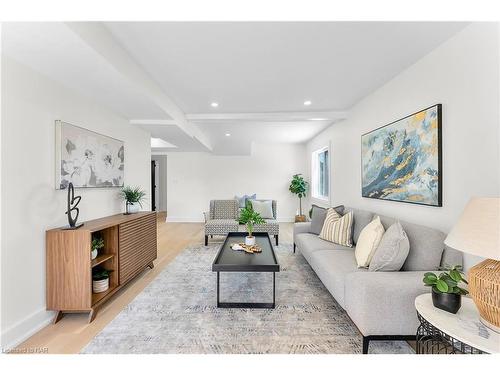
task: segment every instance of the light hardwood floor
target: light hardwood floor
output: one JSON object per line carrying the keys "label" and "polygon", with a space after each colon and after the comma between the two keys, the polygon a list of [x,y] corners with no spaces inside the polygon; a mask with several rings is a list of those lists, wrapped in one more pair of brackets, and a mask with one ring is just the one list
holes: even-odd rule
{"label": "light hardwood floor", "polygon": [[[56,324],[50,324],[21,344],[17,348],[19,352],[36,348],[47,353],[58,354],[68,354],[77,353],[95,336],[129,303],[185,248],[191,245],[201,245],[204,238],[204,229],[202,223],[171,223],[165,222],[165,216],[159,215],[158,224],[158,256],[154,269],[145,271],[128,285],[122,289],[99,310],[93,323],[87,324],[88,314],[67,314]],[[293,231],[293,223],[280,223],[280,243],[292,243]],[[223,238],[219,237],[212,240],[221,242]]]}

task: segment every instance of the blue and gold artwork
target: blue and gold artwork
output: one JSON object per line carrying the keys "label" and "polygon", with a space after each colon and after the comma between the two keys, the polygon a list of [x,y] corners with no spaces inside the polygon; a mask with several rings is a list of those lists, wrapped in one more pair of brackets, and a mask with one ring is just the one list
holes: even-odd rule
{"label": "blue and gold artwork", "polygon": [[442,206],[441,187],[441,104],[438,104],[370,132],[362,135],[362,196],[364,197],[435,206]]}

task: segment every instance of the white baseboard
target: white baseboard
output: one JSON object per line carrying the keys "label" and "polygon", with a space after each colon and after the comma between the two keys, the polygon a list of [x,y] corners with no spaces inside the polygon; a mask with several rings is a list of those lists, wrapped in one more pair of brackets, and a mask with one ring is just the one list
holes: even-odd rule
{"label": "white baseboard", "polygon": [[[169,217],[167,216],[166,222],[176,222],[197,223],[203,223],[204,221],[203,219],[192,217]],[[278,217],[278,222],[291,223],[289,222],[293,223],[295,219],[294,217]]]}
{"label": "white baseboard", "polygon": [[196,223],[202,223],[205,221],[201,218],[189,217],[169,217],[167,214],[166,222],[177,222]]}
{"label": "white baseboard", "polygon": [[37,332],[49,324],[50,324],[54,317],[54,312],[51,312],[44,309],[41,309],[15,324],[4,330],[1,334],[1,349],[5,351],[13,348],[17,346]]}

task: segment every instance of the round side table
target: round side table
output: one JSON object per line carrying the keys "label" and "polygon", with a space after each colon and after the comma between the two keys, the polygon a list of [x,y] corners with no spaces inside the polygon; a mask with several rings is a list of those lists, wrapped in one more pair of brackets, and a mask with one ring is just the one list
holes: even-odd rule
{"label": "round side table", "polygon": [[420,325],[417,330],[416,339],[416,354],[455,354],[460,353],[467,354],[500,353],[500,334],[488,328],[480,322],[479,313],[471,298],[462,297],[462,305],[457,314],[452,314],[433,306],[431,293],[427,293],[419,296],[415,300],[415,305]]}

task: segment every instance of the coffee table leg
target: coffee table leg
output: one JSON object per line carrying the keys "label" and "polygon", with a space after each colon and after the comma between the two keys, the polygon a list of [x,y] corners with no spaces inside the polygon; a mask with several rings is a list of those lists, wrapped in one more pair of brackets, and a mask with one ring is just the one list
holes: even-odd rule
{"label": "coffee table leg", "polygon": [[275,274],[277,273],[273,272],[273,304],[272,308],[275,308],[275,293],[276,295],[275,290],[276,290],[275,285]]}
{"label": "coffee table leg", "polygon": [[217,307],[220,307],[219,293],[220,285],[220,272],[217,272],[217,283],[216,287],[217,291],[216,289],[217,301]]}

